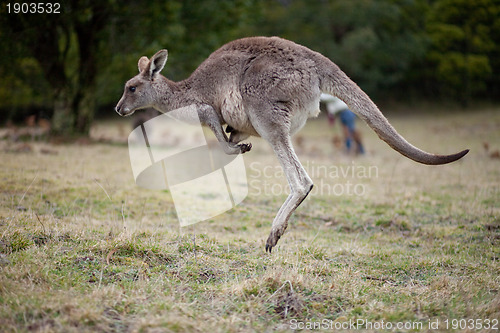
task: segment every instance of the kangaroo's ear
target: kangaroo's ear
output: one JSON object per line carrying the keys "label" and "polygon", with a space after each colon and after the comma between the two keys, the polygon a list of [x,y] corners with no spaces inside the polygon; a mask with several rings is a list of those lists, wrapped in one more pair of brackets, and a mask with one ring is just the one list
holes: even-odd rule
{"label": "kangaroo's ear", "polygon": [[145,56],[143,56],[139,59],[138,63],[138,67],[139,71],[140,72],[144,71],[149,63],[149,59]]}
{"label": "kangaroo's ear", "polygon": [[160,50],[152,57],[149,63],[149,78],[152,79],[162,70],[165,65],[166,62],[168,57],[168,51],[166,50]]}

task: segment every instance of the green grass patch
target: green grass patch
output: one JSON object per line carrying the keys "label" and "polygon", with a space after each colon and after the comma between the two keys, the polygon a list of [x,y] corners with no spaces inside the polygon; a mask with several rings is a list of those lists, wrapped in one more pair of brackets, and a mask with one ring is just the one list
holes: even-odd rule
{"label": "green grass patch", "polygon": [[[249,195],[242,204],[214,219],[180,229],[169,191],[150,191],[137,188],[133,182],[126,148],[122,145],[69,145],[49,146],[58,154],[45,155],[38,152],[48,144],[35,142],[32,153],[16,153],[8,149],[0,149],[0,187],[0,324],[2,332],[208,332],[245,332],[290,331],[296,322],[309,323],[320,322],[341,323],[359,319],[390,322],[422,323],[425,332],[430,322],[458,319],[498,319],[500,315],[499,277],[500,269],[500,211],[498,161],[481,151],[482,141],[489,140],[490,147],[500,147],[498,113],[480,112],[455,116],[425,117],[416,122],[395,117],[395,127],[410,136],[415,144],[443,150],[467,147],[474,149],[463,161],[443,167],[421,166],[398,156],[362,127],[369,154],[355,163],[378,167],[378,177],[359,180],[367,188],[364,196],[332,196],[319,193],[308,198],[290,219],[288,230],[271,254],[265,253],[264,246],[273,218],[285,196]],[[311,159],[320,164],[352,165],[350,159],[335,151],[329,140],[317,141],[318,132],[327,137],[331,130],[323,119],[309,123],[303,131],[303,147],[296,150],[303,160]],[[257,161],[263,166],[276,163],[264,142],[255,142],[253,151],[245,155],[246,163]],[[452,141],[428,129],[437,126],[451,129],[451,123],[460,125],[462,129]],[[12,143],[0,142],[5,147]]]}

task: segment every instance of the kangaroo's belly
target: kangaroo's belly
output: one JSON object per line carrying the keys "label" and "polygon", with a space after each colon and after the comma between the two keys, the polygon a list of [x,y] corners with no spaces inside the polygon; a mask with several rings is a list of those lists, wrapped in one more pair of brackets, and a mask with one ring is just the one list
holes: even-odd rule
{"label": "kangaroo's belly", "polygon": [[[246,133],[253,136],[260,136],[255,129],[245,109],[242,97],[238,89],[226,90],[221,99],[219,105],[220,114],[225,123],[242,133]],[[309,90],[308,94],[305,93],[290,101],[290,126],[289,131],[290,135],[297,133],[305,124],[308,118],[317,117],[319,113],[320,92],[319,88]],[[271,109],[266,111],[272,112]]]}
{"label": "kangaroo's belly", "polygon": [[320,105],[320,94],[319,89],[314,92],[312,97],[303,101],[298,101],[291,118],[290,127],[290,135],[293,135],[299,131],[305,124],[308,118],[313,118],[318,116],[320,112],[319,103]]}
{"label": "kangaroo's belly", "polygon": [[237,89],[227,91],[222,100],[220,106],[220,112],[222,117],[226,124],[239,131],[245,133],[255,136],[258,136],[258,134],[254,128],[244,108],[241,95]]}

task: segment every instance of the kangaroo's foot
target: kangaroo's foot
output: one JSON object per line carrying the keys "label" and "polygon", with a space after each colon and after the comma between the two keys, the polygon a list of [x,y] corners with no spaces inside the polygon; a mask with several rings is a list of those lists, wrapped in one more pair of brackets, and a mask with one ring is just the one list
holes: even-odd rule
{"label": "kangaroo's foot", "polygon": [[228,142],[219,142],[223,150],[226,154],[231,155],[242,154],[251,150],[253,144],[249,143],[236,144]]}
{"label": "kangaroo's foot", "polygon": [[285,201],[279,211],[274,220],[268,239],[267,239],[265,248],[267,252],[271,253],[273,247],[275,247],[278,241],[285,232],[288,224],[288,221],[291,215],[307,196],[309,194],[313,187],[312,181],[308,178],[306,184],[295,193],[291,193]]}
{"label": "kangaroo's foot", "polygon": [[239,147],[242,154],[251,150],[252,146],[252,144],[250,143],[241,143],[243,144],[238,144],[238,148]]}
{"label": "kangaroo's foot", "polygon": [[271,252],[273,247],[275,247],[277,243],[284,231],[285,230],[280,231],[276,230],[272,230],[266,242],[266,247],[265,245],[266,252],[272,253]]}

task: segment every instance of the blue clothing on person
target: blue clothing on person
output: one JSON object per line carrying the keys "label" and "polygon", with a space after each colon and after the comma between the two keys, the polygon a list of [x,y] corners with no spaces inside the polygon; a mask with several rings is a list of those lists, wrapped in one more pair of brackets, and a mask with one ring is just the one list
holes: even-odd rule
{"label": "blue clothing on person", "polygon": [[[350,135],[349,136],[345,138],[345,143],[347,151],[350,151],[352,146],[352,140],[354,139],[355,135],[355,122],[356,116],[352,111],[348,109],[344,109],[344,110],[340,112],[340,119],[342,124],[347,128],[350,133]],[[361,142],[357,142],[358,146],[358,151],[361,155],[365,153],[364,148]]]}
{"label": "blue clothing on person", "polygon": [[350,129],[348,130],[354,131],[355,127],[355,120],[356,116],[351,110],[347,109],[346,109],[340,112],[340,119],[343,125],[347,126]]}
{"label": "blue clothing on person", "polygon": [[334,115],[338,113],[342,124],[344,128],[345,138],[345,145],[348,152],[352,151],[351,150],[352,144],[353,139],[357,145],[357,152],[364,155],[364,148],[361,141],[359,133],[356,131],[355,126],[356,115],[350,110],[348,108],[347,104],[341,100],[333,96],[326,94],[321,94],[321,101],[325,102],[331,124],[333,124]]}

